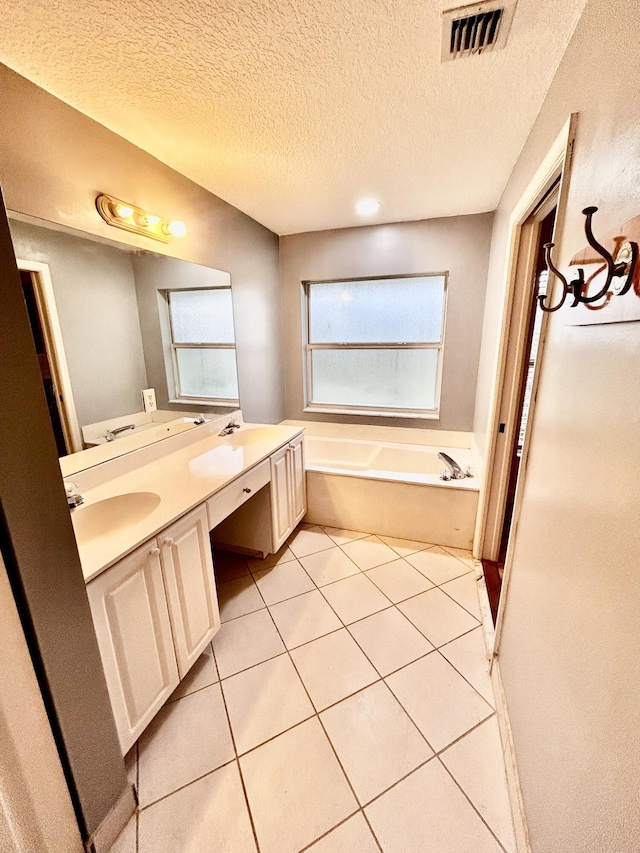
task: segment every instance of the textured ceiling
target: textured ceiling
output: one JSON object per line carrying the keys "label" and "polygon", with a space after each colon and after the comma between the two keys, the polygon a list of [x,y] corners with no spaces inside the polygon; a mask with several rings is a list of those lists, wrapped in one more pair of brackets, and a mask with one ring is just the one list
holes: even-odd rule
{"label": "textured ceiling", "polygon": [[361,196],[377,196],[383,205],[369,222],[386,222],[481,212],[494,209],[537,114],[586,0],[519,0],[506,50],[465,60],[440,64],[441,11],[464,0],[174,0],[168,4],[143,0],[0,0],[5,27],[0,28],[0,59],[10,67],[244,211],[279,234],[364,224],[353,208]]}

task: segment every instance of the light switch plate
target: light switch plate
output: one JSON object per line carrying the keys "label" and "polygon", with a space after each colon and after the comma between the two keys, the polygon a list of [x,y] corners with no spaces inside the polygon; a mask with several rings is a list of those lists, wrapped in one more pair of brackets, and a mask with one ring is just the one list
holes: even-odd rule
{"label": "light switch plate", "polygon": [[142,390],[143,406],[145,412],[153,412],[157,410],[157,407],[155,393],[155,389],[151,388],[151,389]]}

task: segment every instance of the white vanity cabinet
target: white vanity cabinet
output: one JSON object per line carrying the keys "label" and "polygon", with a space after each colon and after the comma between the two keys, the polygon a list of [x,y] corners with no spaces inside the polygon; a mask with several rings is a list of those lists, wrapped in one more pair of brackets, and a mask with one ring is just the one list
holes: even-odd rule
{"label": "white vanity cabinet", "polygon": [[86,585],[122,752],[128,751],[219,630],[220,620],[209,531],[213,530],[213,540],[249,553],[265,554],[277,551],[306,512],[303,434],[299,434],[271,455],[256,462],[196,507],[177,519],[143,545],[103,570]]}
{"label": "white vanity cabinet", "polygon": [[161,533],[101,574],[86,586],[119,738],[123,754],[127,752],[197,659],[220,627],[220,622],[206,508],[203,504],[168,527]]}
{"label": "white vanity cabinet", "polygon": [[209,534],[209,527],[206,505],[201,505],[169,527],[160,535],[161,559],[163,568],[179,676],[183,678],[219,629],[220,623]]}
{"label": "white vanity cabinet", "polygon": [[306,513],[306,489],[303,435],[296,437],[287,445],[279,450],[270,457],[271,465],[271,507],[272,517],[273,551],[277,551]]}
{"label": "white vanity cabinet", "polygon": [[117,729],[123,754],[127,752],[179,683],[179,677],[159,550],[154,538],[130,554],[88,584],[87,591]]}

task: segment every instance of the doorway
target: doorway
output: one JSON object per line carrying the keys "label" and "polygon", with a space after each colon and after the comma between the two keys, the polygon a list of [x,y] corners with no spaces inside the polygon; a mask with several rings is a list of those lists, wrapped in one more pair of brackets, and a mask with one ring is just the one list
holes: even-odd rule
{"label": "doorway", "polygon": [[45,398],[59,457],[84,449],[77,418],[55,303],[48,266],[39,262],[17,260],[23,294],[28,313],[31,332],[38,359]]}
{"label": "doorway", "polygon": [[70,452],[66,442],[59,408],[58,395],[54,382],[51,364],[45,340],[44,330],[38,308],[32,274],[27,271],[20,271],[20,277],[32,334],[37,353],[41,377],[49,415],[55,439],[59,458],[66,455]]}
{"label": "doorway", "polygon": [[[507,455],[507,468],[504,475],[506,486],[504,505],[501,513],[497,552],[492,559],[482,558],[493,619],[496,623],[506,557],[512,526],[516,492],[520,473],[526,430],[534,397],[534,382],[539,353],[544,314],[539,305],[539,297],[546,293],[548,270],[545,258],[544,244],[552,241],[557,209],[556,204],[557,193],[551,193],[533,216],[531,225],[535,226],[535,265],[529,273],[529,280],[524,282],[528,297],[526,309],[528,315],[523,325],[524,335],[522,355],[516,370],[516,405],[512,408],[514,425],[510,431]],[[497,426],[500,434],[506,434],[507,423],[503,421]]]}

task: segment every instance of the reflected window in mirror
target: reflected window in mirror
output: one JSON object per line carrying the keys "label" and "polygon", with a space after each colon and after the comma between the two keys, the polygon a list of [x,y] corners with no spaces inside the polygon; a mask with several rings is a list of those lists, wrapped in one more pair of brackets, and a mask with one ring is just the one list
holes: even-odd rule
{"label": "reflected window in mirror", "polygon": [[211,404],[237,405],[239,401],[231,287],[217,287],[202,289],[166,291],[171,341],[173,379],[176,400],[207,402]]}

